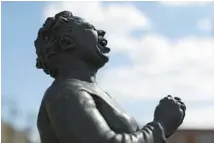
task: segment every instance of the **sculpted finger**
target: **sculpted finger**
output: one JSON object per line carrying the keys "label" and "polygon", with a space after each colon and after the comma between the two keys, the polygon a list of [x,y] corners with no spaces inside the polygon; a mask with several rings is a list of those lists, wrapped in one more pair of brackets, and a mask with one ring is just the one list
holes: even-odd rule
{"label": "sculpted finger", "polygon": [[181,106],[181,109],[185,112],[186,111],[186,107],[183,103]]}
{"label": "sculpted finger", "polygon": [[180,110],[182,110],[182,119],[181,117],[182,122],[183,122],[186,112],[186,107],[184,103],[180,103]]}
{"label": "sculpted finger", "polygon": [[177,97],[174,97],[175,100],[181,101],[181,98]]}
{"label": "sculpted finger", "polygon": [[184,103],[182,101],[178,101],[180,104],[181,109],[185,112],[186,111],[186,107]]}
{"label": "sculpted finger", "polygon": [[182,122],[183,122],[185,115],[185,110],[183,113]]}
{"label": "sculpted finger", "polygon": [[163,102],[164,99],[162,99],[158,102],[160,103]]}
{"label": "sculpted finger", "polygon": [[169,97],[173,97],[170,95],[166,96]]}
{"label": "sculpted finger", "polygon": [[163,104],[174,104],[175,102],[174,98],[170,95],[167,96],[162,99],[161,99],[159,103],[161,104],[165,103]]}
{"label": "sculpted finger", "polygon": [[167,98],[169,97],[163,97],[165,98],[161,99],[159,103],[161,103],[169,99]]}
{"label": "sculpted finger", "polygon": [[174,98],[170,95],[168,95],[167,98],[168,99],[170,100]]}

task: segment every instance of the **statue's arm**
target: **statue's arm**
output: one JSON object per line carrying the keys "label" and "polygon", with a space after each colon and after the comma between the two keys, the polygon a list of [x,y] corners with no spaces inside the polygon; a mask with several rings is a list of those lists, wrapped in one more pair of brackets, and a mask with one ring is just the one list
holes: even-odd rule
{"label": "statue's arm", "polygon": [[130,134],[126,133],[117,133],[112,130],[108,125],[108,124],[102,116],[96,107],[96,105],[91,95],[84,91],[78,92],[73,91],[69,89],[63,91],[61,95],[54,99],[48,101],[46,105],[46,110],[55,133],[60,142],[65,143],[71,143],[71,141],[75,139],[80,142],[85,143],[165,143],[166,141],[163,131],[162,127],[157,123],[150,123],[140,130],[136,132]]}

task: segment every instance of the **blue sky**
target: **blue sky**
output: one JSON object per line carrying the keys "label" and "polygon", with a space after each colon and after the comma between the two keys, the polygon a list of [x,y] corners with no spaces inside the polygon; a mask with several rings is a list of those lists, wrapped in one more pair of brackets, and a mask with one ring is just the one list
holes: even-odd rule
{"label": "blue sky", "polygon": [[[46,87],[51,83],[51,79],[46,76],[40,71],[35,68],[35,58],[36,58],[34,46],[34,41],[36,37],[38,30],[42,23],[42,9],[44,9],[44,3],[36,2],[3,2],[2,5],[2,100],[11,99],[13,98],[17,102],[17,106],[24,112],[37,112],[38,108],[42,95]],[[4,111],[3,114],[4,117]]]}
{"label": "blue sky", "polygon": [[[168,93],[167,89],[171,92],[183,97],[188,104],[191,111],[188,124],[194,117],[195,110],[206,111],[213,109],[214,98],[212,97],[214,90],[210,87],[214,86],[214,77],[213,73],[209,74],[206,72],[213,71],[214,68],[210,62],[213,58],[209,51],[213,51],[211,39],[212,40],[213,33],[210,28],[210,21],[213,20],[214,13],[213,4],[181,4],[174,5],[158,2],[105,2],[92,4],[91,8],[84,5],[69,3],[71,6],[62,3],[50,2],[2,2],[2,93],[3,107],[3,117],[7,117],[4,107],[7,99],[13,99],[17,102],[17,106],[23,113],[18,117],[17,124],[22,126],[27,112],[37,113],[43,93],[53,80],[35,67],[35,61],[36,57],[35,53],[34,44],[38,29],[41,27],[46,16],[50,14],[54,14],[66,8],[90,21],[94,21],[100,27],[109,30],[109,42],[112,47],[111,60],[102,71],[98,77],[101,86],[112,94],[130,114],[134,116],[141,122],[151,121],[153,112],[158,100],[165,95],[162,93]],[[119,11],[128,8],[131,12],[126,17],[123,15],[119,17],[117,23],[113,21],[104,21],[115,17],[110,14],[111,7]],[[129,20],[130,16],[138,16],[139,19],[132,21],[128,21],[126,26],[123,32],[111,31],[111,24],[116,25],[121,22],[121,26],[124,19]],[[94,16],[94,18],[105,18],[101,22],[94,20],[90,13],[93,13],[93,7],[99,7],[98,11],[102,16]],[[147,82],[138,81],[142,86],[143,92],[140,92],[134,83],[124,84],[136,78]],[[127,42],[131,46],[123,49],[123,42],[119,43],[121,47],[115,44],[121,40]],[[175,68],[178,75],[173,75],[165,74],[171,71],[171,67]],[[192,78],[205,83],[202,85],[196,82],[189,82]],[[114,88],[109,84],[118,83],[118,88]],[[166,53],[173,53],[172,58],[166,59],[162,57],[172,56],[172,54],[167,55]],[[129,88],[126,93],[120,92],[125,87]],[[134,26],[131,30],[125,33],[129,26]],[[140,76],[136,77],[132,74],[141,72]],[[79,12],[81,7],[89,11]],[[189,62],[194,63],[194,66],[185,64]],[[142,17],[141,24],[146,26],[137,25]],[[114,82],[115,77],[121,82]],[[180,80],[188,77],[188,81]],[[193,91],[196,87],[198,95]],[[135,48],[135,45],[139,46],[144,48]],[[116,77],[117,74],[126,76]],[[118,39],[112,37],[118,35]],[[149,95],[140,96],[144,93]],[[153,74],[155,68],[157,73]],[[139,93],[139,96],[135,96],[135,94]],[[164,65],[173,65],[168,67]],[[179,80],[175,77],[181,77]],[[169,84],[163,82],[166,80]],[[187,49],[183,48],[187,45]],[[177,50],[173,52],[173,48]],[[159,61],[163,61],[160,65]],[[111,44],[110,39],[113,39]],[[129,93],[129,96],[124,94]],[[146,19],[146,23],[143,19]],[[143,47],[148,46],[149,48]]]}

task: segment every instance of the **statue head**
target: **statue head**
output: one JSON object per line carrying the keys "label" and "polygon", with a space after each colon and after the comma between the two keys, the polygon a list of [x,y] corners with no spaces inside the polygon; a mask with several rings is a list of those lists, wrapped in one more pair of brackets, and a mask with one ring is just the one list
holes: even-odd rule
{"label": "statue head", "polygon": [[[62,11],[54,16],[47,18],[43,26],[39,29],[38,36],[34,43],[35,43],[36,52],[37,56],[36,67],[40,69],[43,69],[46,74],[50,74],[50,76],[54,78],[57,77],[57,72],[59,64],[63,64],[63,62],[68,63],[70,59],[83,61],[87,64],[93,65],[97,70],[103,66],[107,63],[109,59],[107,55],[110,50],[107,46],[107,41],[104,37],[105,31],[101,30],[97,30],[94,26],[90,24],[80,17],[74,16],[71,12],[67,11]],[[62,61],[62,57],[74,57],[72,58],[64,58]]]}

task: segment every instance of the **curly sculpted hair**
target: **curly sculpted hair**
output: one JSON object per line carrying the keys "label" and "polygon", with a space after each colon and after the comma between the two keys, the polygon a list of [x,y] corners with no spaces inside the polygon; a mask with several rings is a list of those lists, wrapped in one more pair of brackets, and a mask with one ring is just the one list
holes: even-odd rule
{"label": "curly sculpted hair", "polygon": [[83,23],[82,19],[73,15],[70,11],[63,11],[58,13],[53,17],[48,17],[42,27],[39,29],[37,38],[34,42],[35,47],[37,56],[36,63],[36,67],[39,69],[43,69],[44,72],[54,78],[57,76],[57,69],[51,66],[50,65],[50,57],[59,53],[62,49],[59,44],[59,40],[62,32],[68,26],[64,26],[69,23],[79,24]]}

